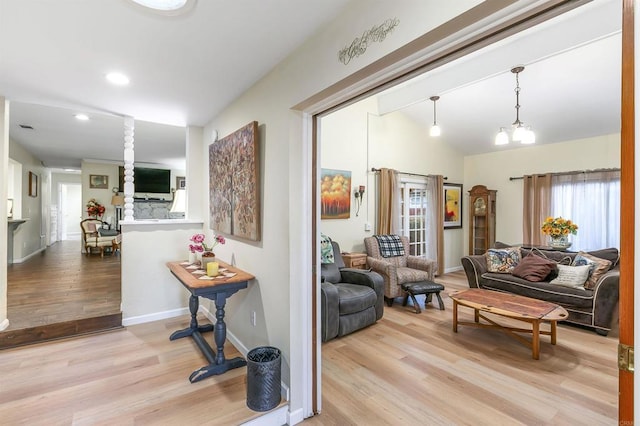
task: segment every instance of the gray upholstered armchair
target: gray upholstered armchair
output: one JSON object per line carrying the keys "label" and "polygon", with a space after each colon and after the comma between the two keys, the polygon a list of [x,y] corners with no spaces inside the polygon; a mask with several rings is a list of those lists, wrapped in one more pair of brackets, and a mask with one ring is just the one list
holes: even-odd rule
{"label": "gray upholstered armchair", "polygon": [[340,254],[340,249],[337,243],[332,241],[334,257],[334,263],[322,263],[321,268],[321,303],[322,341],[325,342],[334,338],[348,334],[372,324],[382,317],[384,305],[383,292],[383,279],[378,273],[364,270],[346,268]]}
{"label": "gray upholstered armchair", "polygon": [[404,248],[404,255],[391,257],[382,257],[377,239],[374,237],[368,237],[364,239],[367,255],[367,263],[368,267],[382,275],[384,282],[384,297],[387,302],[388,306],[392,306],[394,298],[406,295],[401,287],[401,284],[425,281],[433,281],[435,272],[437,267],[436,261],[422,257],[409,255],[409,238],[401,235],[400,239]]}

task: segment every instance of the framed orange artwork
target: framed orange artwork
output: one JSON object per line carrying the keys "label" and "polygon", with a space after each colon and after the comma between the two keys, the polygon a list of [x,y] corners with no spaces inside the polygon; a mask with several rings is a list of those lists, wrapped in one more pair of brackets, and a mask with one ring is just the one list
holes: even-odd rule
{"label": "framed orange artwork", "polygon": [[444,215],[444,229],[451,229],[462,228],[462,184],[447,183],[443,185],[444,191],[444,206],[445,210]]}
{"label": "framed orange artwork", "polygon": [[351,172],[347,171],[330,169],[322,169],[320,186],[321,194],[321,219],[346,219],[350,218],[351,183]]}

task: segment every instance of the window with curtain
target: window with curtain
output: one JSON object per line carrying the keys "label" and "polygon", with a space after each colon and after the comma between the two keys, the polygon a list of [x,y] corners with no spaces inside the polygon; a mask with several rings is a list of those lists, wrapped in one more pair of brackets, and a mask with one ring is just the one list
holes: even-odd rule
{"label": "window with curtain", "polygon": [[593,250],[611,247],[620,248],[620,171],[599,171],[585,173],[557,175],[552,176],[551,189],[551,216],[556,217],[561,216],[566,219],[570,219],[579,226],[577,235],[571,235],[572,246],[570,250]]}

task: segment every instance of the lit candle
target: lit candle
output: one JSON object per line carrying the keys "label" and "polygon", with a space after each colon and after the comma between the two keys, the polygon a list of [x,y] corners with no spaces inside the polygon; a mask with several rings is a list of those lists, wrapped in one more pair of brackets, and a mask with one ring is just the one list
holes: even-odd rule
{"label": "lit candle", "polygon": [[207,275],[211,277],[214,277],[218,275],[218,272],[219,266],[218,262],[209,262],[207,265]]}

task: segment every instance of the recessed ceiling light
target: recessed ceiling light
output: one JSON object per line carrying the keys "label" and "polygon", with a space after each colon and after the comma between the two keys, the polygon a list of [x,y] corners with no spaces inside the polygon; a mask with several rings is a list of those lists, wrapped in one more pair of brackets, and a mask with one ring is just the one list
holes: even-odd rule
{"label": "recessed ceiling light", "polygon": [[86,121],[89,120],[89,116],[85,114],[80,113],[75,115],[75,118],[82,121]]}
{"label": "recessed ceiling light", "polygon": [[121,73],[117,72],[111,72],[106,75],[107,80],[113,84],[118,85],[125,85],[129,84],[129,78],[125,75]]}
{"label": "recessed ceiling light", "polygon": [[187,4],[188,0],[131,0],[138,4],[155,10],[164,11],[174,11],[178,10],[182,8]]}

